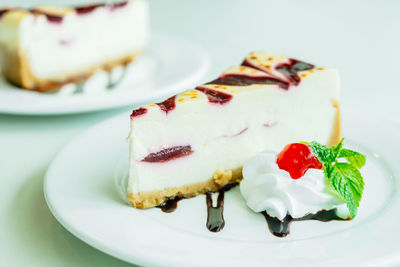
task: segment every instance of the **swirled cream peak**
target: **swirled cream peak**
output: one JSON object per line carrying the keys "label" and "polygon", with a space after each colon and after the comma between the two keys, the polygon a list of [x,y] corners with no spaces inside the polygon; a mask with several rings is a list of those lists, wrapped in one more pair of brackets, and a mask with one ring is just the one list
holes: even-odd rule
{"label": "swirled cream peak", "polygon": [[258,212],[266,211],[270,216],[275,217],[281,220],[288,214],[295,218],[299,218],[312,213],[316,213],[322,210],[328,210],[337,209],[337,215],[346,219],[349,215],[345,202],[341,199],[331,187],[322,170],[316,169],[309,169],[301,179],[292,179],[287,171],[280,169],[276,163],[277,153],[269,151],[259,154],[252,158],[244,164],[243,171],[243,180],[240,185],[240,191],[247,204],[253,211]]}

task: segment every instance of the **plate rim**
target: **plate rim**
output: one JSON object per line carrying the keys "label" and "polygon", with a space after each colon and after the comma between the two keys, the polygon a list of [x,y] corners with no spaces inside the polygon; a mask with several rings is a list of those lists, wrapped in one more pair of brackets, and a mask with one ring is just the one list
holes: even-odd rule
{"label": "plate rim", "polygon": [[[95,128],[104,125],[106,125],[111,121],[123,116],[128,116],[127,113],[123,112],[105,120],[87,129],[80,134],[71,139],[55,156],[50,164],[45,176],[43,185],[45,200],[50,210],[59,223],[70,232],[82,241],[103,252],[111,256],[129,263],[144,265],[148,264],[155,265],[162,265],[146,258],[141,257],[133,253],[128,256],[118,251],[113,249],[108,246],[104,246],[96,241],[96,240],[83,235],[71,226],[67,224],[59,217],[63,217],[53,208],[51,201],[48,197],[48,184],[50,175],[49,175],[54,167],[54,163],[68,146],[72,146],[75,142]],[[400,254],[394,252],[384,257],[377,257],[368,264],[368,266],[386,263],[400,263]],[[395,117],[386,117],[371,115],[390,123],[394,123],[400,130],[400,119],[396,119]],[[355,112],[359,113],[363,109],[356,109],[352,108],[350,109],[344,109],[348,112]],[[178,266],[184,265],[176,260],[172,260],[167,263],[170,264],[174,264]]]}

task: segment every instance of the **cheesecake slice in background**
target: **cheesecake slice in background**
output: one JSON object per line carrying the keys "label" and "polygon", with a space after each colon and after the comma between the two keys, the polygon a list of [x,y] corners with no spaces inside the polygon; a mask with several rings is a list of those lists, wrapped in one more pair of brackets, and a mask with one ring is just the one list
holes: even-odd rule
{"label": "cheesecake slice in background", "polygon": [[2,52],[2,72],[6,79],[12,83],[25,89],[40,91],[47,91],[57,89],[68,83],[84,81],[94,74],[98,70],[110,71],[115,67],[129,64],[144,50],[148,42],[149,34],[148,7],[147,0],[130,0],[121,2],[112,2],[75,7],[37,7],[30,9],[3,8],[0,12],[0,44]]}
{"label": "cheesecake slice in background", "polygon": [[174,197],[192,197],[203,193],[216,191],[229,184],[239,182],[242,178],[241,168],[246,160],[262,151],[269,149],[279,151],[288,143],[314,140],[331,146],[339,141],[340,133],[339,98],[340,94],[338,74],[336,70],[322,68],[291,58],[260,52],[254,52],[249,54],[241,65],[230,68],[215,80],[170,98],[160,103],[149,104],[134,110],[131,115],[129,180],[128,197],[133,207],[142,208],[154,207]]}

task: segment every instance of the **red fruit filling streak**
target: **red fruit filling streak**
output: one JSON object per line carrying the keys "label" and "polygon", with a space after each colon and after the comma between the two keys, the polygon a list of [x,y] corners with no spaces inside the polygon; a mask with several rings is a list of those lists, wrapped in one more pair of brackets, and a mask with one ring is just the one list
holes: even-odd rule
{"label": "red fruit filling streak", "polygon": [[292,179],[298,179],[302,177],[306,173],[308,169],[312,168],[317,169],[321,169],[322,165],[317,158],[311,151],[311,149],[307,145],[300,143],[293,143],[288,145],[277,155],[277,163],[280,169],[286,170],[290,175]]}
{"label": "red fruit filling streak", "polygon": [[187,146],[176,146],[163,149],[157,152],[148,154],[142,161],[145,162],[155,163],[158,162],[164,162],[178,158],[189,155],[193,152],[190,145],[185,145]]}

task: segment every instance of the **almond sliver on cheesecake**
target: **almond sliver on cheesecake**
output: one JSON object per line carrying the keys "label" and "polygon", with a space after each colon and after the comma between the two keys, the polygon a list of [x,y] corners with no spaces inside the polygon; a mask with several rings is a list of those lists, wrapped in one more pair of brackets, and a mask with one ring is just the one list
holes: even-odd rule
{"label": "almond sliver on cheesecake", "polygon": [[6,79],[12,83],[24,89],[39,91],[47,91],[57,89],[68,83],[85,81],[98,70],[111,71],[114,67],[127,65],[135,59],[145,48],[148,42],[149,34],[148,9],[146,0],[129,0],[110,3],[102,3],[85,6],[73,7],[38,7],[26,9],[7,8],[0,10],[0,45],[2,52],[2,72]]}
{"label": "almond sliver on cheesecake", "polygon": [[133,207],[142,208],[154,207],[174,197],[191,197],[208,192],[214,192],[229,184],[239,182],[242,178],[241,170],[244,162],[261,151],[270,150],[280,151],[287,143],[315,140],[323,144],[332,145],[337,143],[340,137],[339,88],[339,77],[336,70],[322,68],[291,58],[269,54],[264,52],[251,52],[240,66],[231,67],[215,80],[167,99],[163,102],[143,106],[133,111],[131,116],[129,181],[128,190],[128,198]]}

